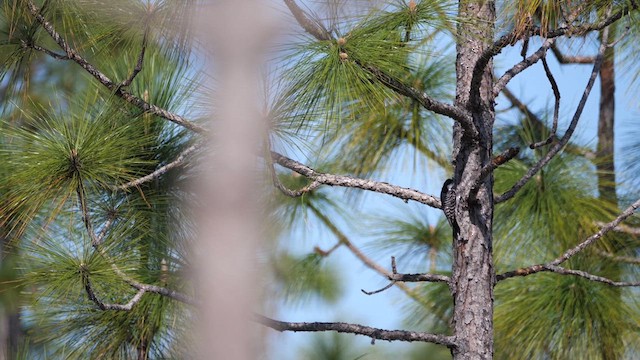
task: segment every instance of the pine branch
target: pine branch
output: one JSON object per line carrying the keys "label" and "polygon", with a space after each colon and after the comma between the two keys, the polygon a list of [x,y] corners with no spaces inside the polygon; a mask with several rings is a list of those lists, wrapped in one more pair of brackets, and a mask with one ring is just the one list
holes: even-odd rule
{"label": "pine branch", "polygon": [[[356,60],[357,65],[366,70],[385,86],[399,94],[410,98],[418,102],[426,109],[438,114],[446,116],[456,121],[460,122],[463,127],[470,135],[477,136],[477,132],[474,127],[471,115],[463,109],[456,106],[439,101],[420,91],[404,83],[400,80],[374,66],[366,64]],[[319,23],[310,19],[302,9],[298,6],[294,0],[284,0],[284,1],[302,28],[317,39],[321,41],[332,40],[330,33]]]}
{"label": "pine branch", "polygon": [[452,348],[456,346],[455,337],[451,336],[421,332],[398,330],[387,330],[356,324],[337,322],[287,322],[275,320],[261,315],[256,314],[254,318],[258,322],[264,325],[280,332],[288,331],[301,332],[312,332],[335,331],[341,333],[348,333],[367,336],[374,340],[418,342],[428,342],[443,345]]}
{"label": "pine branch", "polygon": [[[348,237],[329,220],[325,215],[312,205],[308,206],[313,212],[329,229],[338,239],[338,243],[331,248],[330,250],[320,254],[323,256],[327,256],[341,245],[343,245],[366,266],[389,279],[396,271],[395,262],[395,258],[392,257],[392,274],[363,253],[360,249],[351,242]],[[408,296],[417,302],[425,306],[428,306],[424,299],[418,295],[410,288],[405,283],[393,281],[388,286],[395,286],[403,291]],[[319,248],[313,249],[318,253]],[[364,290],[360,289],[366,293]]]}
{"label": "pine branch", "polygon": [[147,45],[148,30],[146,27],[145,29],[142,41],[142,45],[140,53],[138,57],[137,62],[129,77],[120,83],[119,87],[129,86],[133,81],[138,74],[142,69],[145,54]]}
{"label": "pine branch", "polygon": [[580,101],[574,114],[570,124],[564,135],[549,151],[542,159],[531,168],[528,171],[525,175],[512,186],[509,190],[495,198],[495,203],[503,202],[511,198],[543,167],[554,158],[569,140],[574,132],[586,103],[594,84],[604,58],[603,54],[606,47],[608,36],[608,28],[603,31],[602,41],[595,64],[594,65],[591,74]]}
{"label": "pine branch", "polygon": [[[206,129],[178,115],[157,106],[149,103],[125,90],[100,71],[83,57],[73,48],[66,41],[44,17],[40,14],[40,10],[35,6],[32,0],[27,0],[26,5],[31,14],[50,36],[60,47],[65,52],[68,59],[74,61],[103,85],[117,96],[144,111],[159,116],[195,132],[200,133],[206,132]],[[54,53],[46,53],[55,58]]]}
{"label": "pine branch", "polygon": [[101,232],[101,235],[96,235],[94,231],[94,227],[91,221],[90,212],[89,212],[84,189],[81,178],[77,189],[77,194],[81,213],[85,227],[91,240],[92,245],[110,264],[113,271],[125,282],[139,291],[146,292],[156,293],[182,302],[188,304],[197,305],[196,300],[182,293],[159,286],[152,285],[141,283],[133,279],[121,270],[115,263],[101,245],[106,232]]}
{"label": "pine branch", "polygon": [[182,166],[186,163],[187,157],[193,153],[199,148],[199,144],[196,144],[189,147],[183,151],[177,156],[175,160],[157,169],[149,174],[139,178],[118,186],[116,188],[120,190],[125,190],[132,187],[136,187],[146,182],[148,182],[163,175],[172,169],[177,167]]}
{"label": "pine branch", "polygon": [[100,309],[104,311],[108,310],[129,311],[141,300],[146,290],[138,290],[138,291],[127,304],[117,304],[105,303],[100,300],[95,293],[88,275],[85,271],[82,275],[84,286],[90,300],[94,302]]}
{"label": "pine branch", "polygon": [[441,208],[440,200],[433,196],[409,188],[405,188],[384,182],[362,179],[350,176],[340,175],[336,175],[318,172],[303,164],[272,151],[271,156],[276,163],[321,184],[351,188],[356,188],[390,195],[402,199],[406,201],[411,200],[436,208]]}
{"label": "pine branch", "polygon": [[574,247],[568,250],[562,255],[548,263],[544,264],[539,264],[510,271],[497,275],[495,280],[499,281],[513,277],[520,276],[526,276],[540,272],[547,271],[554,271],[553,269],[577,254],[604,236],[604,235],[613,230],[623,221],[630,217],[640,206],[640,199],[639,199],[626,209],[614,220],[602,226],[600,230]]}

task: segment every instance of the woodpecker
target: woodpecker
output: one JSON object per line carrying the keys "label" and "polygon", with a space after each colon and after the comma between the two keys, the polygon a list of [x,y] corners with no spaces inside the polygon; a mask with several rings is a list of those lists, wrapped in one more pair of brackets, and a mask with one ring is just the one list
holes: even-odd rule
{"label": "woodpecker", "polygon": [[447,179],[444,183],[441,192],[441,201],[442,209],[445,215],[454,232],[454,237],[456,237],[459,230],[455,216],[456,195],[455,190],[455,185],[453,179]]}

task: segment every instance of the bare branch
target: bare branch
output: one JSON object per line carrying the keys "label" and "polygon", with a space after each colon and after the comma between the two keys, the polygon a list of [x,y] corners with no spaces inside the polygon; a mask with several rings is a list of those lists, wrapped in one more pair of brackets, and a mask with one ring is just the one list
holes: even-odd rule
{"label": "bare branch", "polygon": [[619,256],[605,251],[597,250],[595,251],[600,255],[609,259],[613,261],[626,263],[640,265],[640,258],[627,256]]}
{"label": "bare branch", "polygon": [[140,53],[138,57],[137,62],[129,77],[120,83],[119,86],[129,86],[133,81],[137,75],[142,69],[145,53],[147,45],[148,30],[146,27],[145,29],[142,41],[142,45]]}
{"label": "bare branch", "polygon": [[437,274],[406,274],[394,273],[389,276],[389,279],[393,281],[404,282],[443,282],[448,283],[450,279],[449,276]]}
{"label": "bare branch", "polygon": [[343,175],[336,175],[318,172],[303,164],[272,151],[271,155],[274,161],[282,166],[298,173],[321,184],[351,188],[356,188],[390,195],[402,199],[406,201],[411,200],[436,208],[440,208],[440,200],[431,195],[425,194],[413,189],[392,185],[388,183],[362,179]]}
{"label": "bare branch", "polygon": [[[510,147],[499,154],[492,159],[492,161],[483,168],[477,182],[479,183],[498,167],[504,164],[515,157],[520,151],[520,147]],[[478,186],[474,186],[475,189]]]}
{"label": "bare branch", "polygon": [[559,111],[560,103],[560,93],[556,82],[549,68],[545,57],[543,57],[542,61],[545,73],[551,85],[554,95],[555,99],[553,119],[553,123],[552,128],[549,135],[546,140],[536,143],[530,144],[530,148],[533,149],[550,144],[556,137],[556,133],[558,124]]}
{"label": "bare branch", "polygon": [[126,305],[105,303],[100,300],[95,293],[91,284],[88,273],[86,273],[85,269],[81,269],[84,286],[90,300],[94,302],[100,309],[104,311],[109,310],[130,311],[142,298],[146,290],[139,290]]}
{"label": "bare branch", "polygon": [[312,20],[298,5],[294,0],[283,0],[292,13],[297,21],[302,27],[303,29],[314,37],[319,40],[331,40],[331,35],[321,23],[317,21]]}
{"label": "bare branch", "polygon": [[[495,83],[493,89],[493,94],[496,98],[505,87],[510,80],[518,74],[534,64],[546,55],[546,52],[555,41],[554,37],[546,40],[541,47],[531,55],[514,66],[504,73]],[[474,73],[477,68],[474,68],[474,72],[471,87],[472,91],[471,104],[477,104],[479,100],[479,87],[483,70],[479,74]],[[472,102],[475,97],[476,103]]]}
{"label": "bare branch", "polygon": [[[618,232],[625,233],[632,235],[640,235],[640,228],[628,226],[629,225],[620,224],[614,228],[614,231]],[[604,226],[606,224],[602,222],[597,222],[596,225],[600,226]]]}
{"label": "bare branch", "polygon": [[596,241],[600,239],[606,234],[611,231],[623,221],[631,216],[640,206],[640,199],[639,199],[622,212],[617,218],[601,227],[600,230],[574,247],[566,251],[564,254],[548,263],[544,264],[539,264],[506,272],[496,276],[497,281],[503,280],[509,278],[519,276],[525,276],[539,272],[546,271],[552,271],[553,267],[557,267],[561,264],[577,254]]}
{"label": "bare branch", "polygon": [[389,284],[380,289],[373,291],[370,292],[363,289],[360,291],[367,295],[373,295],[384,291],[392,287],[396,283],[395,281],[391,281]]}
{"label": "bare branch", "polygon": [[[601,30],[628,14],[632,10],[638,9],[638,4],[632,1],[631,5],[625,6],[620,9],[614,14],[609,14],[603,19],[596,23],[588,23],[575,26],[570,24],[574,18],[573,14],[567,21],[568,24],[544,33],[545,39],[551,39],[566,35],[575,35],[579,36],[589,32]],[[491,47],[487,48],[479,58],[474,67],[473,75],[472,90],[477,91],[478,85],[481,77],[480,76],[492,58],[497,55],[507,46],[513,44],[514,39],[519,37],[526,36],[530,37],[541,35],[541,28],[536,26],[526,33],[519,34],[517,29],[499,38]],[[477,86],[473,86],[474,82]],[[475,101],[479,101],[478,97]]]}
{"label": "bare branch", "polygon": [[[528,106],[518,99],[508,88],[503,88],[502,93],[511,103],[515,107],[534,125],[537,129],[542,130],[546,128],[546,126],[543,121],[528,108]],[[595,153],[587,148],[577,146],[571,143],[567,143],[565,147],[567,152],[578,155],[583,156],[588,159],[592,160],[596,158]],[[557,141],[561,140],[556,135],[553,141]]]}
{"label": "bare branch", "polygon": [[426,342],[444,345],[451,348],[456,346],[455,337],[451,336],[421,332],[398,330],[387,330],[355,324],[336,322],[285,322],[276,320],[260,315],[255,315],[255,320],[260,323],[275,330],[282,332],[287,331],[302,332],[312,332],[335,331],[341,333],[348,333],[367,336],[375,340],[418,342]]}
{"label": "bare branch", "polygon": [[591,281],[599,282],[607,284],[611,286],[622,287],[629,287],[640,286],[640,282],[620,282],[614,281],[604,277],[594,275],[580,270],[576,270],[568,269],[562,267],[556,266],[546,266],[547,270],[559,274],[563,275],[567,275],[578,276],[587,279]]}
{"label": "bare branch", "polygon": [[[40,10],[35,6],[32,0],[27,0],[26,4],[30,12],[38,22],[66,54],[68,58],[76,63],[108,89],[120,98],[144,111],[159,116],[186,128],[198,133],[205,133],[206,129],[178,115],[157,106],[149,103],[125,90],[96,68],[80,55],[66,41],[44,17],[40,14]],[[54,55],[48,54],[54,57]]]}
{"label": "bare branch", "polygon": [[71,59],[67,56],[62,54],[59,54],[51,50],[35,44],[29,43],[23,40],[21,40],[21,46],[24,48],[30,48],[44,53],[53,58],[57,60],[69,60]]}
{"label": "bare branch", "polygon": [[152,180],[161,176],[169,171],[174,168],[184,165],[188,156],[199,148],[199,144],[194,144],[181,152],[175,160],[161,167],[149,174],[134,180],[121,185],[117,186],[117,189],[124,190],[132,187],[136,187],[144,183]]}
{"label": "bare branch", "polygon": [[541,160],[537,163],[515,184],[507,191],[503,194],[495,198],[495,202],[498,203],[505,201],[511,198],[543,167],[561,150],[571,137],[578,123],[587,100],[593,87],[596,78],[602,64],[604,51],[605,50],[608,36],[608,29],[604,29],[602,37],[602,40],[596,61],[585,89],[569,126],[564,135],[549,151]]}
{"label": "bare branch", "polygon": [[559,63],[564,64],[594,64],[596,57],[594,56],[570,56],[564,55],[555,43],[551,47],[552,51]]}

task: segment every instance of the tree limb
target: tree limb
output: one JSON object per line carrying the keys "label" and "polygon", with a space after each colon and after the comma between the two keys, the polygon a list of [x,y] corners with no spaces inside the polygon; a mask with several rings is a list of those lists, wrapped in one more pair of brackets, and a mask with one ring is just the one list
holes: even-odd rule
{"label": "tree limb", "polygon": [[564,135],[549,151],[541,160],[528,170],[526,174],[507,191],[494,199],[496,203],[503,202],[511,198],[543,167],[554,157],[558,154],[571,137],[577,125],[583,110],[601,66],[604,57],[603,56],[608,37],[608,28],[603,31],[602,41],[595,64],[594,65],[591,74],[580,101],[574,114],[570,124]]}
{"label": "tree limb", "polygon": [[[541,47],[531,55],[512,67],[499,78],[494,85],[493,92],[494,97],[497,97],[502,90],[512,78],[529,67],[534,64],[546,55],[546,52],[555,41],[554,37],[546,40]],[[476,104],[479,100],[479,87],[482,76],[484,70],[480,71],[477,75],[474,71],[479,68],[474,68],[471,86],[472,91],[470,100],[472,104],[474,104],[471,99],[475,98]]]}
{"label": "tree limb", "polygon": [[530,148],[533,149],[550,144],[556,137],[556,133],[558,124],[559,113],[560,101],[561,96],[556,82],[549,68],[545,56],[541,60],[547,77],[551,85],[554,95],[555,101],[554,106],[553,121],[552,128],[549,135],[545,140],[535,143],[530,144]]}
{"label": "tree limb", "polygon": [[389,184],[389,183],[363,179],[342,175],[336,175],[318,172],[303,164],[277,153],[272,151],[271,156],[276,163],[282,166],[298,173],[321,184],[351,188],[357,188],[390,195],[402,199],[406,201],[411,200],[436,208],[441,208],[440,200],[431,195],[425,194],[416,190]]}
{"label": "tree limb", "polygon": [[312,20],[298,5],[294,0],[283,0],[292,13],[297,21],[302,27],[304,30],[314,37],[319,40],[331,40],[331,35],[327,29],[318,21]]}
{"label": "tree limb", "polygon": [[[114,262],[101,245],[106,232],[101,232],[99,236],[95,234],[88,207],[84,187],[82,184],[82,179],[79,179],[79,184],[76,192],[78,197],[79,205],[84,224],[95,250],[109,262],[113,271],[125,282],[139,291],[155,293],[189,304],[196,305],[197,301],[189,296],[173,290],[158,286],[141,283],[135,280],[122,271]],[[72,154],[72,162],[75,158],[76,154]],[[98,298],[94,296],[95,300]]]}
{"label": "tree limb", "polygon": [[144,183],[152,180],[159,177],[174,168],[184,165],[188,156],[199,148],[199,144],[195,144],[182,151],[175,160],[157,169],[151,173],[144,176],[121,185],[117,186],[117,189],[121,190],[125,190],[132,187],[136,187]]}
{"label": "tree limb", "polygon": [[[538,129],[541,130],[546,128],[546,126],[542,120],[530,110],[528,106],[518,99],[509,89],[505,87],[500,94],[504,95],[511,103],[515,107]],[[577,146],[571,143],[567,143],[565,146],[567,152],[578,155],[583,156],[588,159],[592,160],[596,158],[595,153],[587,148]],[[556,135],[552,141],[559,141],[560,139]]]}
{"label": "tree limb", "polygon": [[137,304],[141,299],[146,290],[139,290],[126,305],[118,304],[105,303],[100,300],[95,293],[89,278],[89,274],[85,271],[86,269],[80,270],[83,271],[82,275],[85,291],[87,292],[89,299],[95,303],[100,309],[104,311],[109,310],[130,311],[136,303]]}
{"label": "tree limb", "polygon": [[596,56],[570,56],[564,55],[555,43],[550,47],[552,51],[559,63],[564,64],[591,64],[595,62]]}
{"label": "tree limb", "polygon": [[[398,79],[386,73],[380,69],[374,66],[362,63],[356,60],[356,64],[370,73],[385,86],[399,94],[406,96],[418,102],[426,109],[451,118],[461,123],[465,129],[470,135],[475,133],[471,116],[465,110],[450,104],[441,102],[418,90],[404,83]],[[303,10],[298,6],[294,0],[284,0],[284,1],[302,28],[317,39],[323,41],[332,39],[331,35],[319,22],[311,20]]]}
{"label": "tree limb", "polygon": [[[568,25],[562,26],[544,33],[544,38],[549,39],[556,38],[565,35],[582,35],[592,31],[596,31],[601,30],[628,14],[630,11],[638,9],[639,4],[632,2],[631,5],[623,7],[614,14],[609,14],[603,19],[596,23],[588,23],[575,26],[570,24],[573,20],[573,16],[567,20]],[[513,44],[515,38],[525,36],[529,37],[536,36],[540,36],[542,29],[537,26],[533,26],[527,34],[521,33],[516,29],[498,39],[491,47],[487,48],[479,58],[474,67],[473,76],[478,85],[480,76],[492,58],[497,55],[507,46]],[[473,86],[470,89],[475,90]]]}
{"label": "tree limb", "polygon": [[418,342],[426,342],[444,345],[451,348],[456,346],[455,337],[451,336],[421,332],[398,330],[387,330],[356,324],[337,322],[287,322],[275,320],[261,315],[255,315],[255,320],[264,325],[280,332],[288,331],[301,332],[312,332],[335,331],[341,333],[348,333],[367,336],[375,340]]}
{"label": "tree limb", "polygon": [[146,27],[143,36],[142,45],[140,53],[138,57],[137,62],[129,77],[123,81],[119,85],[120,87],[125,86],[129,86],[133,81],[137,75],[142,69],[145,53],[147,45],[148,30]]}
{"label": "tree limb", "polygon": [[626,209],[614,220],[602,226],[600,230],[574,247],[568,250],[562,255],[551,261],[545,264],[539,264],[510,271],[500,274],[496,276],[497,282],[508,278],[519,276],[525,276],[544,271],[553,271],[553,269],[577,254],[596,241],[600,239],[606,234],[614,229],[623,221],[630,217],[640,206],[640,199],[639,199]]}
{"label": "tree limb", "polygon": [[[27,7],[31,14],[66,54],[68,58],[76,63],[117,96],[144,111],[159,116],[186,128],[198,133],[205,133],[206,129],[178,115],[157,106],[149,103],[125,90],[91,64],[66,42],[66,41],[44,17],[40,14],[40,10],[35,6],[32,0],[26,0]],[[57,59],[52,53],[46,53]]]}

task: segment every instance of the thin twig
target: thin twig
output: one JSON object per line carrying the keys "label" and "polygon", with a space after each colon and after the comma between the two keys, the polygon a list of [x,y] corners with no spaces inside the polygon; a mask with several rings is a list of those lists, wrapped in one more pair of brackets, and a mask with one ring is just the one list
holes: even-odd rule
{"label": "thin twig", "polygon": [[[497,97],[501,91],[505,88],[509,81],[515,77],[515,76],[534,64],[545,56],[548,49],[555,42],[555,38],[546,39],[540,48],[532,54],[505,72],[496,82],[493,87],[493,93],[494,97]],[[472,80],[472,89],[476,90],[474,83],[478,86],[481,79],[482,73],[478,74],[478,79],[475,78],[476,74],[474,72]],[[479,101],[479,90],[473,92],[478,94],[475,95],[476,101]],[[477,84],[473,82],[475,80]]]}
{"label": "thin twig", "polygon": [[67,56],[62,54],[59,54],[51,50],[35,44],[27,43],[26,41],[22,40],[20,45],[24,48],[30,48],[44,53],[53,58],[57,60],[69,60],[71,59]]}
{"label": "thin twig", "polygon": [[[542,120],[535,114],[530,110],[528,106],[518,99],[508,88],[503,88],[502,94],[511,102],[512,106],[517,108],[531,123],[533,125],[542,130],[546,128],[546,126]],[[567,152],[578,155],[583,156],[588,159],[592,160],[596,158],[596,156],[594,152],[587,148],[577,146],[571,143],[567,143],[565,147]],[[556,136],[552,141],[557,141],[561,140]]]}
{"label": "thin twig", "polygon": [[376,340],[417,342],[426,342],[444,345],[451,348],[456,346],[455,337],[451,336],[421,332],[398,330],[388,330],[355,324],[336,322],[287,322],[275,320],[261,315],[255,315],[255,320],[260,323],[275,330],[282,332],[287,331],[302,332],[312,332],[335,331],[341,333],[349,333],[367,336]]}
{"label": "thin twig", "polygon": [[144,183],[152,180],[161,176],[169,171],[174,168],[181,166],[185,164],[188,156],[199,148],[199,144],[195,144],[182,151],[175,160],[157,169],[151,173],[144,176],[121,185],[117,186],[117,189],[121,190],[125,190],[132,187],[136,187]]}
{"label": "thin twig", "polygon": [[622,212],[617,218],[601,227],[600,230],[574,247],[568,250],[562,255],[551,261],[545,264],[539,264],[510,271],[497,275],[496,278],[498,281],[517,276],[525,276],[544,271],[553,271],[552,268],[558,266],[583,250],[587,247],[603,237],[606,234],[614,229],[623,221],[631,216],[640,206],[640,199],[639,199]]}
{"label": "thin twig", "polygon": [[272,151],[271,155],[274,161],[278,164],[317,182],[321,184],[351,188],[356,188],[390,195],[402,199],[406,201],[411,200],[422,203],[435,208],[440,208],[440,200],[433,196],[409,188],[405,188],[384,182],[362,179],[350,176],[329,174],[316,171],[305,165],[280,154]]}
{"label": "thin twig", "polygon": [[594,64],[596,57],[594,56],[570,56],[564,55],[555,43],[551,47],[552,51],[559,63],[564,64]]}
{"label": "thin twig", "polygon": [[640,265],[640,258],[636,257],[624,256],[620,256],[604,251],[600,250],[596,250],[596,253],[613,261],[626,263]]}
{"label": "thin twig", "polygon": [[140,53],[138,57],[137,62],[129,77],[123,81],[119,85],[120,87],[129,86],[133,81],[138,74],[142,69],[146,49],[147,45],[148,30],[149,29],[145,28],[142,41],[142,45]]}
{"label": "thin twig", "polygon": [[526,174],[507,191],[503,194],[495,198],[496,203],[503,202],[511,198],[543,167],[554,157],[555,157],[569,140],[574,132],[591,91],[600,68],[604,57],[603,55],[606,48],[606,43],[608,36],[608,28],[603,31],[602,41],[595,64],[594,65],[591,74],[580,101],[574,114],[570,124],[564,135],[549,151],[541,160],[528,170]]}
{"label": "thin twig", "polygon": [[83,278],[84,286],[90,300],[94,302],[100,309],[104,311],[108,310],[129,311],[139,302],[146,291],[144,290],[138,290],[128,303],[124,304],[119,304],[105,303],[100,300],[95,293],[90,280],[88,274],[83,272]]}
{"label": "thin twig", "polygon": [[587,279],[591,281],[600,282],[611,286],[620,287],[631,287],[640,286],[640,282],[622,282],[614,281],[610,279],[603,277],[591,274],[584,271],[579,270],[567,269],[562,267],[556,266],[547,266],[546,268],[548,271],[563,275],[568,275],[581,277]]}
{"label": "thin twig", "polygon": [[[623,16],[627,15],[632,10],[637,9],[639,5],[633,1],[630,6],[625,6],[613,14],[609,14],[603,19],[596,23],[588,23],[575,26],[571,24],[574,18],[573,14],[567,21],[568,25],[560,26],[559,28],[548,31],[543,34],[546,39],[555,38],[569,34],[579,36],[589,32],[601,30],[618,20]],[[473,79],[475,79],[477,88],[483,72],[491,59],[498,54],[507,46],[512,44],[518,30],[515,29],[511,32],[504,35],[494,42],[493,45],[486,49],[478,59],[474,67],[473,74]],[[536,26],[526,33],[527,37],[540,36],[542,29]],[[479,97],[479,93],[473,96]],[[473,101],[479,101],[479,98],[475,100]],[[526,34],[518,34],[522,36]]]}
{"label": "thin twig", "polygon": [[392,287],[396,283],[395,281],[391,281],[388,285],[384,286],[384,287],[374,291],[368,292],[370,291],[366,291],[363,289],[360,291],[367,295],[373,295],[384,291]]}
{"label": "thin twig", "polygon": [[556,136],[559,115],[560,101],[561,96],[556,82],[549,68],[545,56],[541,60],[547,77],[551,85],[554,95],[555,100],[553,118],[553,122],[551,131],[548,137],[543,141],[538,142],[530,144],[530,148],[533,149],[550,144]]}

